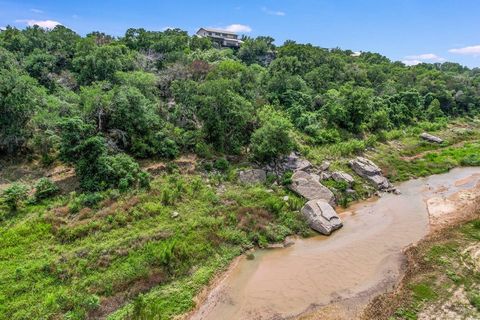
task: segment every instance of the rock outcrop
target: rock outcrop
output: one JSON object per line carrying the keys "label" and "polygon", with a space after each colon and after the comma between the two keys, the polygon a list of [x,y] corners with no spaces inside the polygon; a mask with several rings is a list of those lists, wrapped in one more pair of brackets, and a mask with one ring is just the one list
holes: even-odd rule
{"label": "rock outcrop", "polygon": [[332,205],[336,204],[335,203],[335,197],[333,193],[328,188],[323,185],[312,176],[308,173],[304,171],[298,171],[293,174],[292,178],[292,184],[290,185],[290,189],[308,200],[312,200],[317,199],[323,200]]}
{"label": "rock outcrop", "polygon": [[305,205],[301,210],[302,215],[303,215],[309,224],[310,227],[320,233],[326,235],[330,235],[333,231],[342,227],[342,221],[336,213],[330,204],[322,200],[317,199],[308,201]]}
{"label": "rock outcrop", "polygon": [[262,183],[266,181],[266,173],[264,170],[260,169],[247,169],[249,170],[245,170],[239,171],[238,175],[238,179],[241,183],[246,184],[251,184]]}
{"label": "rock outcrop", "polygon": [[353,177],[351,175],[344,172],[338,171],[334,171],[331,176],[335,181],[340,182],[342,181],[347,183],[350,186],[352,186],[354,182],[355,182]]}
{"label": "rock outcrop", "polygon": [[420,135],[420,137],[424,140],[425,140],[429,142],[436,143],[443,143],[443,139],[442,139],[438,137],[425,132]]}
{"label": "rock outcrop", "polygon": [[384,177],[381,170],[378,166],[368,159],[361,157],[357,157],[357,158],[349,162],[351,168],[360,176],[366,179],[374,185],[378,190],[392,192],[396,190],[392,185],[388,180],[388,179]]}

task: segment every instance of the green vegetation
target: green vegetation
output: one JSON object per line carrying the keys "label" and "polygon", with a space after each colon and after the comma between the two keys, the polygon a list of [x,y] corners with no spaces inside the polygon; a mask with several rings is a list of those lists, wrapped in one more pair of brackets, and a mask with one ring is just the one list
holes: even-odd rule
{"label": "green vegetation", "polygon": [[[332,156],[339,155],[343,157],[360,152],[376,143],[419,123],[434,129],[459,116],[474,116],[478,114],[480,73],[454,63],[428,64],[408,67],[399,62],[393,62],[378,54],[366,52],[356,57],[350,50],[326,49],[289,41],[277,47],[271,37],[246,38],[240,50],[220,49],[207,39],[193,37],[178,29],[156,32],[130,28],[123,37],[117,38],[96,31],[83,38],[61,25],[47,31],[36,26],[20,30],[10,27],[0,33],[0,152],[10,158],[25,155],[30,159],[39,159],[46,165],[61,161],[74,165],[84,190],[95,191],[111,188],[131,188],[140,185],[140,173],[125,154],[135,158],[174,158],[183,152],[195,153],[203,157],[237,155],[263,161],[269,161],[296,148],[324,149]],[[462,163],[478,163],[477,158],[464,158]],[[119,174],[113,174],[110,169],[120,167]],[[129,170],[135,171],[128,176],[122,175]]]}
{"label": "green vegetation", "polygon": [[233,257],[252,247],[281,241],[289,234],[307,234],[309,230],[299,217],[296,200],[284,201],[285,191],[280,187],[269,193],[263,186],[240,187],[225,180],[227,174],[214,178],[225,187],[225,191],[219,194],[215,185],[204,184],[201,176],[183,176],[174,174],[161,176],[153,180],[149,191],[133,191],[122,194],[113,189],[100,193],[60,196],[26,206],[19,206],[16,214],[0,225],[0,278],[3,283],[0,302],[0,318],[21,319],[48,318],[62,315],[70,319],[103,316],[111,312],[109,306],[115,302],[115,310],[139,294],[144,293],[119,311],[115,317],[128,314],[152,314],[161,311],[162,319],[187,311],[193,306],[193,297],[219,270],[227,266]]}
{"label": "green vegetation", "polygon": [[[192,309],[194,296],[236,256],[254,246],[265,246],[293,234],[306,235],[310,232],[298,212],[304,202],[281,187],[291,182],[291,171],[278,179],[269,175],[266,185],[242,186],[235,184],[236,169],[256,162],[265,164],[296,149],[315,163],[331,159],[332,167],[353,174],[346,164],[349,157],[365,153],[379,163],[393,181],[442,172],[455,166],[480,165],[479,123],[475,120],[480,110],[480,72],[453,63],[423,64],[411,68],[369,51],[355,57],[350,50],[328,49],[288,41],[277,47],[271,37],[246,38],[240,50],[220,49],[208,39],[193,37],[179,29],[157,32],[131,28],[119,39],[97,31],[83,37],[60,25],[49,31],[33,26],[22,30],[10,27],[0,31],[0,162],[27,162],[41,173],[60,165],[73,166],[78,184],[66,193],[57,179],[35,177],[36,181],[10,184],[10,180],[24,181],[11,172],[2,172],[0,206],[0,319],[83,319],[109,316],[113,319],[138,318],[171,318]],[[348,185],[330,180],[324,183],[334,190],[340,205],[368,196],[372,191],[359,180],[349,191]],[[194,154],[201,170],[181,176],[181,164],[173,161],[184,154]],[[162,161],[167,173],[148,175],[138,163]],[[439,146],[420,141],[418,136],[423,130],[437,134],[447,141]],[[425,283],[414,290],[421,299],[436,299],[437,290]],[[478,295],[470,294],[471,303],[478,305]]]}

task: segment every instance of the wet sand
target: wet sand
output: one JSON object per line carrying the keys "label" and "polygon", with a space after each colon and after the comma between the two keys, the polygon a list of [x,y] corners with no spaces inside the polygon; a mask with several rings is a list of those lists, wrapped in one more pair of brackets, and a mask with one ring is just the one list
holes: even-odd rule
{"label": "wet sand", "polygon": [[[480,180],[480,168],[462,168],[453,170],[448,173],[402,183],[398,187],[402,194],[398,195],[387,194],[381,198],[356,204],[340,214],[344,222],[344,227],[329,237],[319,236],[308,239],[298,239],[293,246],[283,249],[256,251],[254,261],[241,258],[220,283],[211,291],[204,302],[190,318],[195,320],[204,319],[285,319],[298,317],[316,319],[351,319],[357,317],[363,308],[372,297],[393,288],[400,277],[404,258],[402,251],[406,246],[419,240],[428,233],[431,217],[436,215],[437,219],[453,213],[461,193],[473,189]],[[314,311],[316,317],[307,316]]]}

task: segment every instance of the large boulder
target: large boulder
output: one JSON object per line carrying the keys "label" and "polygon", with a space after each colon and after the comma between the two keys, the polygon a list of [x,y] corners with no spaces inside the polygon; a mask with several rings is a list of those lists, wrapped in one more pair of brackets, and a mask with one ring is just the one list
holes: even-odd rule
{"label": "large boulder", "polygon": [[316,178],[304,171],[298,171],[293,174],[292,178],[292,182],[290,186],[290,189],[305,198],[309,200],[318,199],[324,200],[332,205],[336,204],[334,194],[330,190],[315,179]]}
{"label": "large boulder", "polygon": [[349,174],[341,171],[334,171],[331,176],[335,181],[340,182],[342,181],[347,183],[349,186],[353,185],[354,181],[353,177]]}
{"label": "large boulder", "polygon": [[352,169],[358,174],[363,177],[369,176],[373,176],[377,175],[382,174],[381,170],[378,166],[368,159],[361,157],[357,157],[357,158],[350,161],[349,163]]}
{"label": "large boulder", "polygon": [[381,190],[385,190],[389,191],[390,190],[394,191],[392,184],[388,180],[388,179],[383,176],[381,170],[378,166],[368,159],[362,157],[358,157],[349,162],[351,168],[360,176],[370,181],[377,189]]}
{"label": "large boulder", "polygon": [[266,180],[266,173],[264,170],[260,169],[247,169],[249,170],[245,170],[239,171],[238,175],[238,179],[241,183],[248,184],[264,183]]}
{"label": "large boulder", "polygon": [[336,213],[330,204],[324,201],[319,199],[315,199],[307,202],[301,210],[302,215],[303,215],[309,224],[311,228],[325,235],[330,235],[333,231],[342,227],[342,221]]}
{"label": "large boulder", "polygon": [[443,143],[443,139],[440,138],[436,136],[429,134],[425,132],[420,135],[420,137],[424,140],[425,140],[429,142],[436,143]]}

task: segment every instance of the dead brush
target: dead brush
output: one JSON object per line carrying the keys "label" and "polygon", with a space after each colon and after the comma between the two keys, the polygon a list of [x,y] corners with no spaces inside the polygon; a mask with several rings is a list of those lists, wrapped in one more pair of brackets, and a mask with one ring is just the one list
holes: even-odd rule
{"label": "dead brush", "polygon": [[274,218],[272,214],[268,211],[262,208],[248,207],[243,207],[237,210],[237,216],[238,222],[237,227],[244,231],[265,231],[267,226]]}

